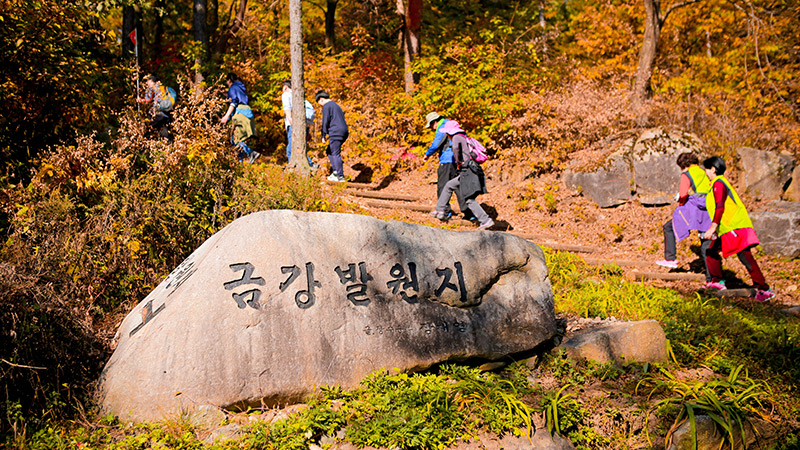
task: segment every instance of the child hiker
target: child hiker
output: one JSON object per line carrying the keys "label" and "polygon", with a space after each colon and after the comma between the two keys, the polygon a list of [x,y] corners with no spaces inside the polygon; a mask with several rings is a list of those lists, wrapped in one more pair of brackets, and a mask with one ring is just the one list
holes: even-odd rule
{"label": "child hiker", "polygon": [[755,297],[758,302],[765,302],[775,297],[751,252],[751,248],[760,244],[748,214],[740,198],[724,175],[726,168],[725,161],[718,157],[710,157],[703,162],[706,173],[711,182],[711,191],[706,198],[706,206],[712,222],[703,237],[714,240],[706,254],[706,264],[711,276],[711,281],[706,284],[706,288],[719,289],[726,289],[722,271],[722,258],[735,253],[747,270],[757,291]]}

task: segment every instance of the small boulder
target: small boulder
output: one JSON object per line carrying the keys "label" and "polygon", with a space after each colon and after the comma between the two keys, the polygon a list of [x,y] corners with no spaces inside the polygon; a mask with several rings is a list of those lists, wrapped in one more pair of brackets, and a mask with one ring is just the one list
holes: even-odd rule
{"label": "small boulder", "polygon": [[267,211],[241,217],[208,239],[131,311],[119,327],[119,343],[101,376],[98,393],[101,410],[129,421],[149,421],[195,411],[201,404],[235,410],[256,406],[297,402],[324,384],[355,388],[366,375],[377,370],[419,370],[444,361],[472,358],[497,359],[534,348],[557,334],[553,296],[543,252],[537,245],[510,234],[484,231],[456,232],[350,214]]}
{"label": "small boulder", "polygon": [[763,151],[747,147],[743,147],[738,150],[742,168],[742,182],[744,192],[754,198],[768,201],[779,200],[792,174],[795,164],[794,159],[790,156],[772,152]]}
{"label": "small boulder", "polygon": [[793,202],[777,201],[769,204],[762,210],[750,212],[750,216],[759,239],[761,246],[766,254],[790,258],[800,257],[800,202]]}
{"label": "small boulder", "polygon": [[614,362],[618,363],[631,362],[649,362],[654,363],[667,361],[667,350],[665,333],[659,323],[653,320],[631,322],[621,322],[582,330],[571,336],[567,336],[557,349],[564,349],[569,357],[578,360],[590,360],[602,363]]}
{"label": "small boulder", "polygon": [[603,208],[617,206],[629,202],[631,198],[631,191],[633,176],[630,164],[625,157],[625,148],[623,144],[622,149],[610,155],[604,164],[587,171],[572,169],[567,170],[564,180],[567,187],[580,192]]}

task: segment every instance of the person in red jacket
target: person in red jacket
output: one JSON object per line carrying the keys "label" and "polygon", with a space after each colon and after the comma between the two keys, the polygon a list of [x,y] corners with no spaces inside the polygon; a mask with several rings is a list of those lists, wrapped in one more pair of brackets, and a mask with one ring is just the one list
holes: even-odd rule
{"label": "person in red jacket", "polygon": [[703,237],[714,240],[706,255],[706,264],[711,276],[711,281],[706,284],[707,288],[726,289],[722,271],[722,258],[735,253],[747,270],[757,291],[755,297],[757,301],[764,302],[775,297],[751,251],[759,242],[748,214],[740,198],[724,175],[726,168],[725,161],[718,157],[710,157],[703,162],[706,173],[711,182],[711,193],[706,197],[707,209],[712,222]]}

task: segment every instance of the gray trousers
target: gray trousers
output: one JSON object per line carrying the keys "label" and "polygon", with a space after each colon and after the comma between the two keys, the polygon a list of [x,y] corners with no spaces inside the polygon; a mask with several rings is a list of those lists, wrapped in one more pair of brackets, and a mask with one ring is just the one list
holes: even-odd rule
{"label": "gray trousers", "polygon": [[[446,183],[437,201],[436,210],[443,213],[447,211],[453,192],[458,190],[460,186],[460,177],[456,177]],[[479,224],[483,224],[490,219],[488,215],[474,198],[478,196],[473,196],[473,197],[465,199],[466,206],[478,220]]]}

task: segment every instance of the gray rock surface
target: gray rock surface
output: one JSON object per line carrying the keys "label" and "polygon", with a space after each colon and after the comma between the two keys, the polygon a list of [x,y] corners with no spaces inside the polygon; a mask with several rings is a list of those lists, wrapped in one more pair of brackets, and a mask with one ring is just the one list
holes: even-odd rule
{"label": "gray rock surface", "polygon": [[666,336],[658,321],[650,320],[631,322],[621,322],[594,328],[582,330],[572,335],[568,335],[556,350],[564,349],[569,357],[578,360],[590,360],[602,363],[613,362],[621,363],[626,362],[667,362]]}
{"label": "gray rock surface", "polygon": [[580,192],[602,207],[612,207],[631,201],[635,197],[644,205],[662,205],[671,203],[679,187],[680,170],[676,163],[677,156],[684,152],[694,152],[702,155],[703,145],[699,138],[689,133],[659,128],[644,130],[639,136],[609,142],[609,150],[595,156],[595,150],[587,150],[587,154],[573,161],[600,159],[596,163],[587,167],[585,163],[571,162],[566,169],[564,181],[568,188]]}
{"label": "gray rock surface", "polygon": [[793,201],[797,202],[800,201],[800,165],[796,165],[791,175],[791,181],[786,191],[784,192],[783,199],[787,201]]}
{"label": "gray rock surface", "polygon": [[607,159],[606,164],[591,171],[578,171],[568,170],[565,175],[565,183],[570,189],[577,190],[600,206],[606,208],[620,205],[630,201],[633,176],[630,164],[627,160],[623,151],[618,151]]}
{"label": "gray rock surface", "polygon": [[769,204],[761,210],[751,212],[750,216],[762,247],[766,254],[791,258],[796,258],[800,256],[800,202],[791,202],[777,201]]}
{"label": "gray rock surface", "polygon": [[378,369],[418,370],[439,362],[473,357],[493,359],[532,348],[556,335],[553,296],[542,251],[538,246],[512,235],[486,231],[456,232],[356,215],[269,210],[240,218],[207,240],[131,311],[118,329],[119,342],[101,377],[97,396],[102,411],[129,421],[156,420],[209,405],[227,409],[296,401],[322,385],[356,386],[364,376]]}
{"label": "gray rock surface", "polygon": [[763,151],[747,147],[743,147],[738,150],[742,168],[742,177],[743,191],[753,198],[764,200],[779,200],[792,174],[795,164],[794,159],[790,156],[772,152]]}
{"label": "gray rock surface", "polygon": [[698,138],[692,134],[679,131],[654,128],[642,133],[633,148],[630,157],[633,167],[635,190],[640,202],[645,205],[665,205],[674,201],[673,197],[678,191],[681,171],[676,162],[679,154],[686,152],[692,152],[700,154],[702,150],[702,144]]}

